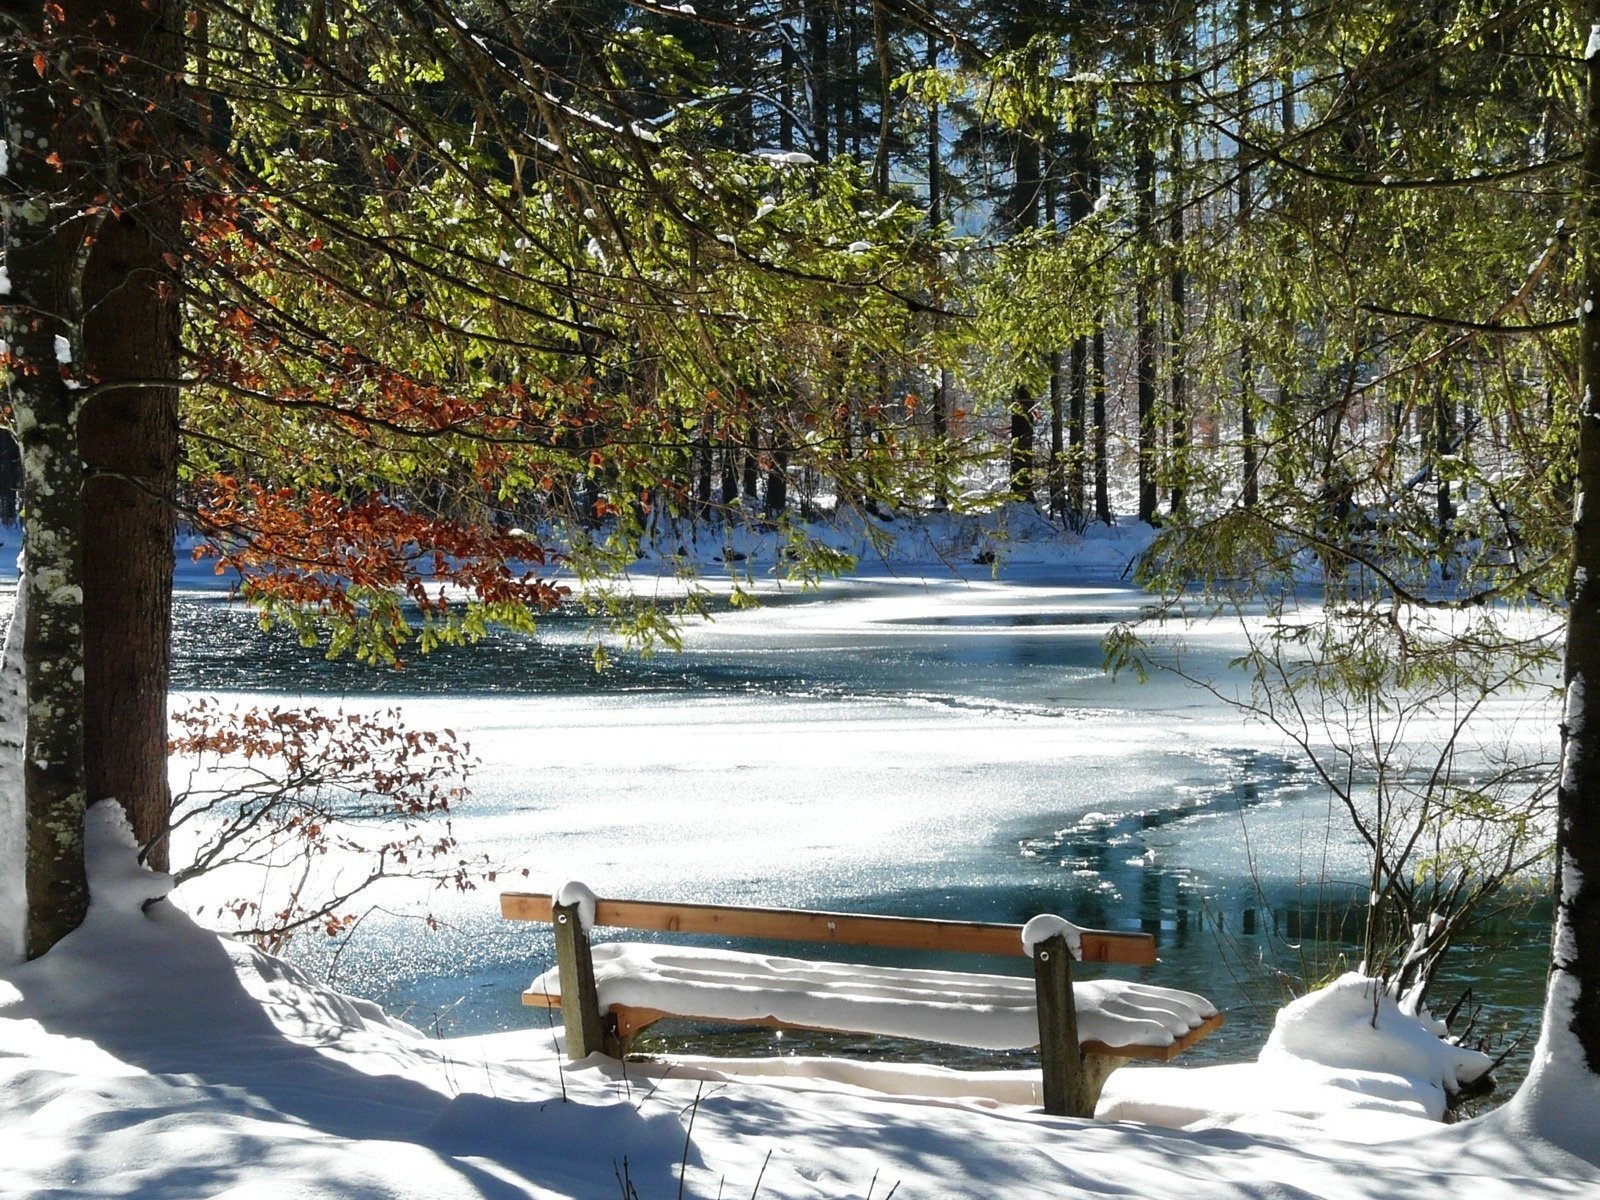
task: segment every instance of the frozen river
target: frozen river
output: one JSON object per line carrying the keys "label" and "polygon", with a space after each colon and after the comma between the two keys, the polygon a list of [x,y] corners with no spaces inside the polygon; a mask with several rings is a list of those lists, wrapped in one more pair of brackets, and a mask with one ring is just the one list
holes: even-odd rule
{"label": "frozen river", "polygon": [[[591,621],[577,614],[546,619],[536,639],[502,634],[474,650],[429,655],[396,674],[325,662],[284,633],[259,634],[253,615],[212,595],[181,597],[175,686],[186,692],[288,695],[364,709],[400,703],[410,727],[448,726],[467,737],[482,763],[453,826],[466,851],[487,853],[529,891],[578,877],[604,895],[822,907],[1019,922],[1040,911],[1062,912],[1083,924],[1154,931],[1162,960],[1151,979],[1204,992],[1229,1012],[1230,1027],[1204,1046],[1210,1057],[1251,1057],[1283,992],[1274,970],[1322,974],[1344,946],[1304,935],[1337,896],[1366,892],[1360,850],[1307,770],[1270,732],[1174,676],[1157,671],[1147,683],[1103,675],[1101,639],[1114,624],[1137,616],[1146,600],[1129,587],[943,578],[837,581],[817,596],[784,595],[689,630],[684,651],[643,661],[622,656],[602,675],[590,663]],[[335,966],[342,986],[380,1001],[424,1028],[465,1033],[543,1023],[543,1015],[518,1005],[518,992],[552,957],[544,929],[500,921],[493,884],[474,892],[428,894],[444,928],[429,935],[407,914],[415,898],[392,891],[363,927]],[[1475,982],[1492,1024],[1528,1023],[1539,987],[1538,921],[1511,936],[1519,951],[1461,950],[1457,977]],[[1239,627],[1218,621],[1180,629],[1187,672],[1225,679]],[[308,936],[295,953],[317,963],[326,948]]]}

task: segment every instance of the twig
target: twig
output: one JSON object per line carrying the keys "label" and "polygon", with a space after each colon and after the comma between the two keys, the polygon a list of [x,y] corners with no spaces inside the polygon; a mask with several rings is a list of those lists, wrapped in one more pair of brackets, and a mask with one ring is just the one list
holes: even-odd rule
{"label": "twig", "polygon": [[764,1176],[765,1171],[772,1155],[772,1150],[769,1148],[764,1159],[756,1180],[751,1196],[751,1200],[757,1200],[757,1196]]}
{"label": "twig", "polygon": [[689,1112],[689,1120],[686,1128],[682,1154],[680,1161],[680,1176],[677,1196],[679,1200],[683,1200],[687,1162],[693,1125],[701,1099],[703,1087],[703,1082],[697,1084],[696,1095]]}

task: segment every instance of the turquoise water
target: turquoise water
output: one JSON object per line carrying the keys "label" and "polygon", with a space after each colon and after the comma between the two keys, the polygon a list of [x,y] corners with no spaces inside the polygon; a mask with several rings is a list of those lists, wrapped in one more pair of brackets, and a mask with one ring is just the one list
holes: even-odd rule
{"label": "turquoise water", "polygon": [[[217,596],[180,596],[174,684],[179,691],[303,696],[309,702],[357,707],[398,702],[413,725],[447,724],[468,736],[484,763],[471,798],[453,817],[463,845],[492,855],[528,891],[580,876],[610,894],[1010,921],[1057,910],[1086,925],[1151,931],[1163,961],[1146,978],[1204,993],[1228,1011],[1229,1025],[1190,1056],[1195,1061],[1252,1058],[1288,988],[1349,965],[1358,952],[1349,900],[1366,896],[1358,844],[1330,812],[1306,764],[1213,698],[1161,673],[1149,685],[1101,673],[1101,639],[1112,623],[1138,616],[1144,601],[1132,588],[873,580],[834,585],[820,598],[788,594],[690,631],[684,653],[641,659],[618,652],[606,673],[593,670],[594,622],[578,611],[547,619],[536,638],[499,633],[480,646],[426,655],[397,672],[323,660],[284,631],[259,632],[253,615]],[[541,1025],[545,1015],[518,1005],[518,992],[552,957],[545,930],[500,921],[492,885],[466,895],[431,896],[444,929],[427,935],[400,902],[372,915],[338,959],[321,939],[301,939],[293,953],[426,1028],[454,1034]],[[1446,1009],[1465,986],[1484,1004],[1479,1027],[1509,1037],[1536,1024],[1542,973],[1542,914],[1503,916],[1454,953],[1435,1003]],[[1184,668],[1223,679],[1236,646],[1224,628],[1188,630]],[[956,1062],[949,1050],[842,1041],[856,1053],[903,1053]],[[950,966],[1026,970],[1023,961]],[[1518,1073],[1527,1045],[1504,1072]]]}

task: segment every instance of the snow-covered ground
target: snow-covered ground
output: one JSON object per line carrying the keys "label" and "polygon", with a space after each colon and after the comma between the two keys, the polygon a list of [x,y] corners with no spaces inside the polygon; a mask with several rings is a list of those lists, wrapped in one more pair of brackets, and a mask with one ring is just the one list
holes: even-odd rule
{"label": "snow-covered ground", "polygon": [[[787,1063],[783,1074],[738,1073],[736,1064],[563,1064],[558,1038],[545,1030],[448,1041],[424,1039],[373,1007],[319,987],[282,962],[204,931],[160,897],[166,882],[138,868],[121,814],[103,804],[90,817],[93,906],[89,922],[45,957],[0,976],[0,1194],[19,1197],[520,1197],[999,1197],[1117,1196],[1124,1200],[1445,1197],[1479,1200],[1593,1196],[1600,1187],[1600,1147],[1581,1157],[1546,1142],[1514,1113],[1492,1121],[1440,1127],[1383,1101],[1419,1063],[1394,1056],[1394,1040],[1365,1034],[1373,1011],[1351,985],[1352,1004],[1308,1016],[1278,1039],[1280,1059],[1347,1033],[1364,1066],[1322,1070],[1299,1058],[1300,1083],[1287,1082],[1283,1060],[1269,1067],[1278,1094],[1292,1096],[1300,1115],[1276,1114],[1264,1100],[1266,1076],[1243,1067],[1181,1081],[1158,1069],[1142,1092],[1135,1077],[1107,1102],[1151,1117],[1159,1097],[1202,1113],[1195,1130],[1046,1118],[1027,1105],[983,1097],[988,1081],[922,1068],[920,1094],[905,1095],[907,1074],[876,1088],[871,1073]],[[1421,1077],[1438,1066],[1438,1053],[1422,1055]],[[1373,1048],[1391,1062],[1368,1063]]]}

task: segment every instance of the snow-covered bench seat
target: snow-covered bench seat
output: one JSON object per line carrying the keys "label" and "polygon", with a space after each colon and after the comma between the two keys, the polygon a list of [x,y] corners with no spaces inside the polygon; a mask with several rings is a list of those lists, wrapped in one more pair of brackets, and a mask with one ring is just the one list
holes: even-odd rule
{"label": "snow-covered bench seat", "polygon": [[[1072,981],[1069,960],[1153,964],[1153,940],[1147,935],[1078,929],[1055,917],[1041,917],[1023,926],[725,906],[601,900],[571,885],[556,897],[512,892],[501,897],[504,916],[555,922],[559,965],[535,979],[522,996],[525,1004],[563,1008],[569,1053],[578,1058],[598,1049],[619,1056],[637,1032],[666,1018],[893,1036],[997,1050],[1039,1046],[1044,1063],[1046,1109],[1088,1116],[1111,1068],[1130,1058],[1169,1060],[1217,1028],[1223,1019],[1209,1002],[1193,993],[1119,980]],[[587,931],[595,924],[627,928],[1028,956],[1034,958],[1034,978],[796,959],[730,950],[621,942],[589,946]]]}

